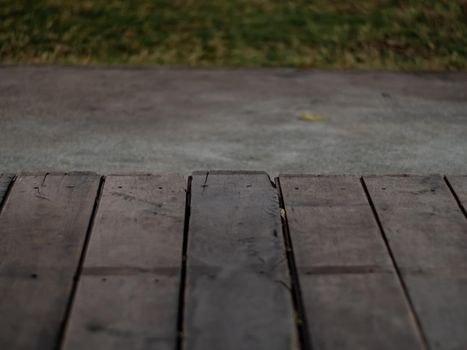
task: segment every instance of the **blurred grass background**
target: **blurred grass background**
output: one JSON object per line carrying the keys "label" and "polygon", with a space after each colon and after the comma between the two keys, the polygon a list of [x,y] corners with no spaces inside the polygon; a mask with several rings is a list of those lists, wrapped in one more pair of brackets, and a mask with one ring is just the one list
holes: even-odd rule
{"label": "blurred grass background", "polygon": [[149,64],[249,66],[278,66],[334,68],[457,70],[467,68],[467,1],[451,0],[357,0],[352,1],[324,0],[307,1],[297,0],[119,0],[0,0],[0,63]]}

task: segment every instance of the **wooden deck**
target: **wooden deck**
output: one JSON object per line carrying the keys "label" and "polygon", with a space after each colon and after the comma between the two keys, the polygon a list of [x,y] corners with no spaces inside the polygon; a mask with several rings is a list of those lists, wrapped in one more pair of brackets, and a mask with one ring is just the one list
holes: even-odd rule
{"label": "wooden deck", "polygon": [[187,178],[175,175],[125,175],[103,176],[83,173],[0,176],[0,349],[194,349],[198,350],[235,349],[447,349],[467,350],[467,176],[381,176],[360,178],[348,176],[281,176],[273,182],[264,172],[198,172]]}

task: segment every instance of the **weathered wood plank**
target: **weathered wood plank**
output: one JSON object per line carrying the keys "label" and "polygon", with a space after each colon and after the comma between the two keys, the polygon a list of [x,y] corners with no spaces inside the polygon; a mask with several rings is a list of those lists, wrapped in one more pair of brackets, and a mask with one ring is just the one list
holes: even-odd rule
{"label": "weathered wood plank", "polygon": [[290,281],[281,226],[277,193],[266,173],[212,172],[210,173],[195,173],[193,177],[190,226],[189,230],[187,256],[187,275],[185,301],[184,349],[259,349],[297,349],[297,340],[293,306],[290,290]]}
{"label": "weathered wood plank", "polygon": [[439,176],[416,176],[404,177],[369,177],[364,179],[379,217],[391,249],[398,265],[415,309],[431,349],[467,349],[467,222],[443,178]]}
{"label": "weathered wood plank", "polygon": [[313,349],[412,349],[423,348],[420,336],[388,252],[359,179],[354,177],[281,176],[279,179],[299,278],[307,323]]}
{"label": "weathered wood plank", "polygon": [[91,216],[99,184],[99,176],[44,175],[46,176],[20,176],[15,182],[0,217],[0,342],[2,349],[54,349],[64,320],[77,269]]}
{"label": "weathered wood plank", "polygon": [[467,212],[467,176],[449,176],[447,179],[457,198],[457,199],[462,207],[462,209],[464,213],[465,216]]}
{"label": "weathered wood plank", "polygon": [[3,199],[13,178],[15,176],[11,175],[5,174],[0,174],[0,208],[1,208],[3,201]]}
{"label": "weathered wood plank", "polygon": [[177,337],[177,319],[183,243],[186,180],[181,176],[159,175],[155,176],[111,176],[106,178],[75,300],[64,341],[63,349],[175,349]]}

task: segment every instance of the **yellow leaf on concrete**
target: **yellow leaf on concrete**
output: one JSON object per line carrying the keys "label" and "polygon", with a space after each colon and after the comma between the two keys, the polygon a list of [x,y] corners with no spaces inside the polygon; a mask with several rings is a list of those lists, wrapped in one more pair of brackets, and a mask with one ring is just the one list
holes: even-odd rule
{"label": "yellow leaf on concrete", "polygon": [[299,118],[300,120],[309,121],[322,121],[324,118],[321,116],[317,114],[315,114],[308,112],[303,112],[299,114]]}

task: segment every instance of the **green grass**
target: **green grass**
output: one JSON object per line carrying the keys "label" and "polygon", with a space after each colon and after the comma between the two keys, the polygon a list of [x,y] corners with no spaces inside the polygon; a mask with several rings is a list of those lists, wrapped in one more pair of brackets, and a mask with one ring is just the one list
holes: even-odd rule
{"label": "green grass", "polygon": [[431,69],[467,69],[467,2],[455,0],[340,0],[292,1],[278,0],[190,0],[140,0],[0,0],[0,62],[5,63],[158,64],[252,66],[279,66],[337,68]]}

